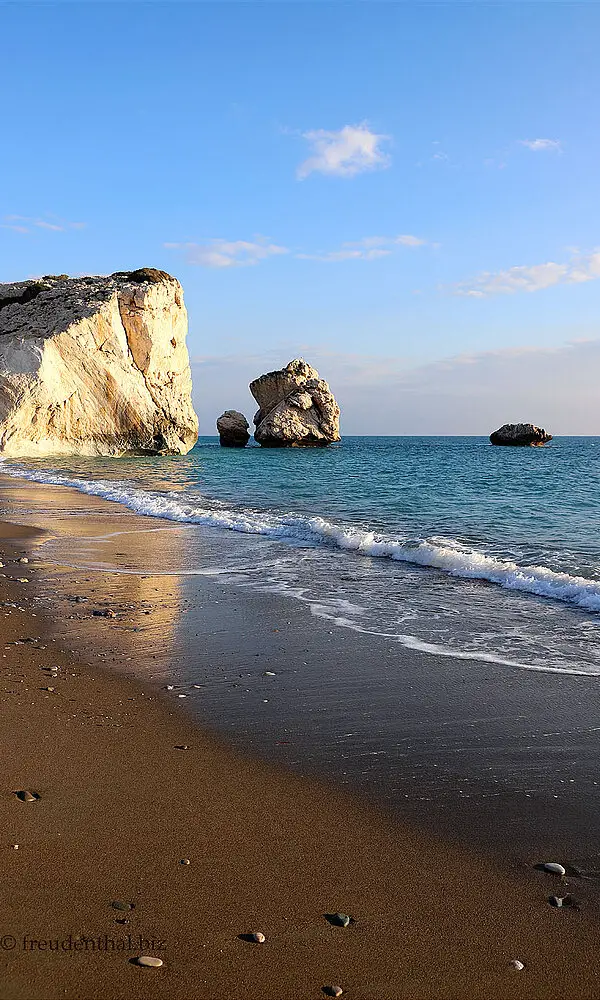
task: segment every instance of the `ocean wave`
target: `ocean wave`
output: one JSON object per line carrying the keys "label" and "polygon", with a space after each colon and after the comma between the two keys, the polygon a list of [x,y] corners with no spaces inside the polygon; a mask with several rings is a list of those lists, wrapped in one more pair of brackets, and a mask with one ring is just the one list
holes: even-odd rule
{"label": "ocean wave", "polygon": [[134,489],[127,483],[83,479],[11,465],[4,461],[0,466],[2,473],[15,478],[74,488],[81,492],[117,502],[142,515],[262,536],[291,544],[333,547],[373,558],[384,558],[438,570],[454,577],[485,580],[508,590],[523,592],[567,603],[589,611],[600,611],[600,582],[554,570],[540,565],[526,566],[472,549],[450,539],[418,539],[394,537],[357,527],[337,524],[319,516],[308,516],[295,513],[284,514],[240,508],[236,510],[209,506],[210,501],[200,495],[191,500],[182,496]]}

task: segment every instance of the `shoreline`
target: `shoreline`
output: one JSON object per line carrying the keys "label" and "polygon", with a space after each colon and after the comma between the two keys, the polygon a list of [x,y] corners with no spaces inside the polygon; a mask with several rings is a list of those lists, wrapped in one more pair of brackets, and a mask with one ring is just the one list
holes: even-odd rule
{"label": "shoreline", "polygon": [[[524,864],[510,875],[485,856],[398,821],[352,794],[231,749],[194,723],[183,704],[164,698],[151,680],[132,679],[74,650],[60,623],[45,620],[35,599],[49,573],[36,556],[35,535],[19,526],[16,537],[0,539],[7,576],[21,577],[23,566],[13,561],[28,550],[27,583],[0,579],[4,647],[2,756],[4,815],[3,935],[14,935],[16,947],[0,952],[1,1000],[33,1000],[158,997],[210,1000],[225,996],[247,1000],[289,1000],[322,995],[323,985],[339,983],[354,1000],[480,1000],[497,998],[590,1000],[600,994],[600,977],[595,960],[597,919],[593,904],[578,911],[554,911],[546,901],[552,892],[580,894],[579,880],[557,880]],[[142,950],[165,958],[162,969],[135,968],[126,949],[61,950],[21,947],[24,934],[31,940],[126,939],[131,932],[156,945]],[[356,922],[346,929],[330,927],[322,914],[338,910],[351,914]],[[237,936],[262,929],[268,941],[256,947]],[[23,804],[13,794],[20,787],[40,794],[40,801]],[[113,898],[136,903],[125,916],[110,907]],[[122,528],[118,510],[101,514],[107,527]],[[91,585],[77,574],[77,597],[91,596]],[[56,679],[48,680],[47,666],[59,666]],[[526,964],[520,973],[509,964],[514,958]]]}

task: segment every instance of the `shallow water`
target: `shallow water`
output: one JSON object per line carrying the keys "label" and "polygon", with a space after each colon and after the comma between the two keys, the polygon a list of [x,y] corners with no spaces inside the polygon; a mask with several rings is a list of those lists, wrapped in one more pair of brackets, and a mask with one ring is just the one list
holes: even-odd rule
{"label": "shallow water", "polygon": [[203,438],[188,456],[165,458],[31,460],[3,462],[2,471],[11,475],[65,485],[123,503],[139,513],[196,525],[185,558],[163,568],[164,572],[204,573],[202,538],[210,532],[213,570],[237,585],[287,595],[308,604],[314,614],[363,633],[379,635],[431,654],[492,661],[526,669],[600,675],[600,499],[598,493],[600,438],[559,438],[543,449],[494,449],[484,438],[346,438],[340,445],[324,450],[221,449],[215,439]]}

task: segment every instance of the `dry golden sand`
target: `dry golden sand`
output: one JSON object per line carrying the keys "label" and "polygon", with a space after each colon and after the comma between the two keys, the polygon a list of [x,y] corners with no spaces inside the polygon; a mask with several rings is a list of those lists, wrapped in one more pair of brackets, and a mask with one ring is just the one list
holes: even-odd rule
{"label": "dry golden sand", "polygon": [[[548,998],[575,1000],[600,997],[599,927],[590,911],[553,911],[545,898],[558,888],[554,878],[532,871],[528,863],[511,877],[480,858],[391,822],[349,796],[238,756],[203,733],[150,686],[105,673],[57,646],[42,618],[30,610],[37,568],[13,561],[26,551],[27,530],[4,524],[0,541],[7,577],[29,577],[29,584],[0,579],[0,602],[15,601],[23,610],[0,605],[2,727],[0,733],[2,816],[0,832],[0,999],[5,1000],[119,1000],[127,998],[182,1000],[318,1000],[325,984],[340,984],[349,1000],[498,1000]],[[356,920],[347,930],[330,926],[322,914],[338,910],[351,914]],[[141,969],[129,960],[144,953],[163,958],[161,969]],[[41,795],[35,803],[19,802],[13,792],[25,788]],[[267,942],[255,946],[237,937],[259,929]],[[129,914],[110,907],[115,898],[135,903]],[[521,973],[510,965],[514,958],[526,963]],[[59,666],[57,680],[42,668]]]}

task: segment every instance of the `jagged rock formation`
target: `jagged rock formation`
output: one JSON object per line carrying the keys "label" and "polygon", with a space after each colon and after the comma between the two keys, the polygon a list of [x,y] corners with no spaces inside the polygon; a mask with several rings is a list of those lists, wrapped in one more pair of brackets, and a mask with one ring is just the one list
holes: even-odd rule
{"label": "jagged rock formation", "polygon": [[292,360],[284,369],[265,374],[250,384],[250,390],[260,407],[254,418],[256,428],[254,437],[261,445],[273,447],[289,446],[326,445],[340,440],[339,427],[340,411],[327,383],[319,377],[319,373],[302,359]]}
{"label": "jagged rock formation", "polygon": [[490,440],[493,445],[510,446],[541,446],[552,439],[552,435],[546,433],[544,429],[529,423],[520,423],[518,424],[506,424],[494,432],[490,436]]}
{"label": "jagged rock formation", "polygon": [[226,410],[217,420],[217,428],[220,438],[220,445],[224,447],[246,447],[250,437],[248,422],[245,417],[241,412],[233,410]]}
{"label": "jagged rock formation", "polygon": [[127,453],[187,453],[197,440],[198,422],[191,403],[191,372],[186,344],[187,316],[180,283],[164,271],[147,268],[93,277],[46,276],[38,280],[0,285],[0,452],[9,456],[44,456],[53,454],[116,455]]}

